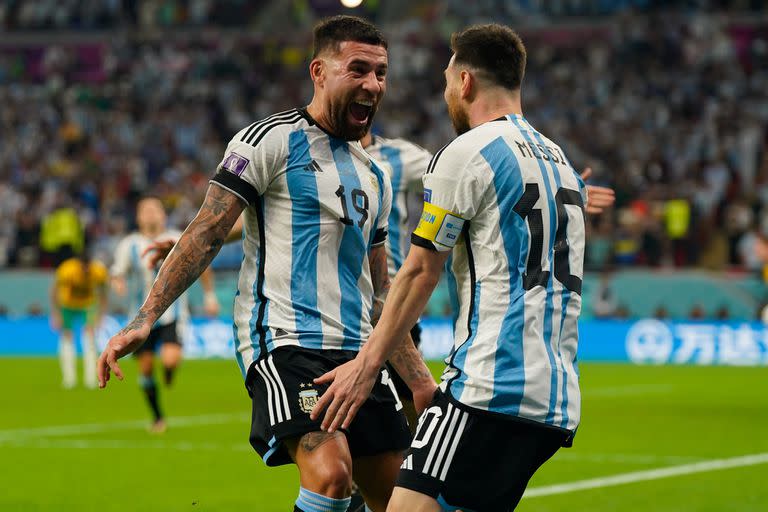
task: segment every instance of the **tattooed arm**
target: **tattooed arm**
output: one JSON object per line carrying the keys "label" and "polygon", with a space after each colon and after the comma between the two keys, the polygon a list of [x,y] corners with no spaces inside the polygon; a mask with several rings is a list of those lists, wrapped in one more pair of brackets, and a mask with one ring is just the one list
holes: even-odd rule
{"label": "tattooed arm", "polygon": [[[438,281],[449,252],[435,252],[413,245],[403,266],[399,271],[384,302],[383,310],[372,334],[355,359],[314,380],[317,384],[330,383],[329,387],[318,401],[311,414],[312,419],[317,419],[327,407],[322,424],[322,428],[332,432],[339,428],[348,428],[357,411],[366,399],[384,362],[388,359],[413,392],[416,409],[420,412],[429,403],[436,388],[436,384],[410,338],[409,330],[417,321]],[[372,252],[369,257],[372,261],[372,276],[378,280],[374,285],[378,296],[389,287],[386,268],[386,256],[381,256]]]}
{"label": "tattooed arm", "polygon": [[153,324],[182,293],[196,280],[218,252],[225,238],[245,206],[242,200],[230,192],[216,185],[211,185],[208,189],[203,205],[165,260],[147,298],[134,319],[116,335],[111,339],[99,359],[97,368],[100,387],[106,387],[111,369],[120,380],[123,376],[116,359],[136,350],[146,339]]}

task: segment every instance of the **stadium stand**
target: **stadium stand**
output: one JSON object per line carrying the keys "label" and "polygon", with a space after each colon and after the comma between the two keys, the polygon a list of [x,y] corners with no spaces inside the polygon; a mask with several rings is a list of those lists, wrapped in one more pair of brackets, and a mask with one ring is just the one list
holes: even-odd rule
{"label": "stadium stand", "polygon": [[[532,49],[525,110],[532,124],[562,142],[575,168],[593,167],[596,182],[617,189],[616,209],[591,221],[587,268],[674,267],[762,271],[762,262],[756,256],[768,236],[768,96],[768,23],[755,2],[711,2],[709,10],[690,11],[650,1],[519,2],[513,10],[491,1],[448,2],[438,9],[428,2],[409,2],[407,23],[386,23],[393,6],[372,2],[363,14],[380,17],[391,40],[389,93],[375,127],[387,135],[407,137],[435,151],[453,136],[442,103],[442,67],[449,52],[446,35],[461,22],[487,20],[491,14],[519,24]],[[77,212],[84,235],[106,262],[117,239],[130,230],[136,198],[147,190],[164,198],[172,225],[183,226],[191,219],[229,137],[242,126],[269,113],[307,101],[306,84],[307,40],[282,30],[248,30],[278,3],[237,1],[57,2],[19,0],[2,5],[0,23],[8,37],[0,38],[0,244],[0,267],[52,267],[59,258],[57,248],[45,243],[45,221],[71,207]],[[336,2],[311,1],[279,4],[291,14],[286,22],[311,24],[317,15],[330,14]],[[240,257],[234,247],[216,261],[220,267],[237,266]],[[241,8],[239,20],[222,19],[221,15]],[[547,103],[537,91],[549,91]]]}

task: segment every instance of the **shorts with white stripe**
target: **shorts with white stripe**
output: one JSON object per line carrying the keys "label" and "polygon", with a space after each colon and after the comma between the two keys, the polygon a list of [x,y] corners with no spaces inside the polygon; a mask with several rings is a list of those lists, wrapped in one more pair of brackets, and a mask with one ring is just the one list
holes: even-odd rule
{"label": "shorts with white stripe", "polygon": [[558,450],[569,432],[525,421],[512,420],[465,406],[438,390],[433,401],[420,417],[416,433],[401,468],[396,485],[433,497],[441,503],[444,509],[480,512],[500,512],[513,510],[519,501],[533,473]]}
{"label": "shorts with white stripe", "polygon": [[[317,350],[285,345],[274,350],[251,365],[246,380],[246,386],[253,402],[250,442],[269,467],[293,463],[282,441],[320,430],[321,421],[312,421],[309,416],[311,409],[328,386],[314,385],[313,380],[354,358],[358,352],[343,350]],[[410,432],[393,384],[386,369],[383,370],[367,401],[362,405],[349,429],[344,431],[353,458],[406,449],[410,442]]]}

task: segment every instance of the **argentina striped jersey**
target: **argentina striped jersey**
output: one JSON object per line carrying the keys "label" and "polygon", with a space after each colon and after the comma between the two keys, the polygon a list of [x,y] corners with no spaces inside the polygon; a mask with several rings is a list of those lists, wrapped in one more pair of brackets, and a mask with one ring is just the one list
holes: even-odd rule
{"label": "argentina striped jersey", "polygon": [[304,348],[358,350],[372,330],[370,319],[373,291],[368,258],[370,248],[385,243],[391,200],[391,187],[384,173],[370,158],[358,142],[348,142],[329,135],[302,109],[295,109],[272,116],[243,129],[233,137],[212,182],[239,196],[248,206],[244,213],[243,258],[234,307],[234,324],[237,359],[244,377],[252,364],[276,348],[284,346],[300,346]]}
{"label": "argentina striped jersey", "polygon": [[410,240],[410,225],[407,207],[410,197],[420,199],[422,195],[422,178],[432,156],[430,152],[406,140],[397,138],[392,139],[375,136],[371,144],[365,147],[365,151],[381,164],[382,169],[388,174],[391,183],[393,198],[391,211],[388,224],[387,247],[389,278],[393,279],[397,271],[402,266]]}
{"label": "argentina striped jersey", "polygon": [[[168,240],[178,240],[181,235],[180,231],[171,229],[165,231],[154,239],[137,232],[131,233],[122,239],[118,244],[115,251],[113,264],[109,273],[114,277],[122,277],[126,279],[129,303],[129,311],[134,312],[138,310],[150,292],[153,283],[157,275],[158,269],[149,269],[146,264],[146,258],[141,257],[145,249],[154,242]],[[189,314],[186,293],[183,293],[166,311],[156,322],[155,326],[162,326],[167,325],[175,321],[184,322],[188,320]]]}
{"label": "argentina striped jersey", "polygon": [[521,115],[510,115],[481,125],[458,137],[434,156],[424,177],[425,207],[411,242],[435,250],[452,250],[451,263],[459,304],[454,346],[440,385],[454,399],[470,407],[529,420],[574,432],[580,420],[580,395],[576,354],[578,339],[577,321],[580,313],[585,235],[586,189],[559,146],[539,133]]}

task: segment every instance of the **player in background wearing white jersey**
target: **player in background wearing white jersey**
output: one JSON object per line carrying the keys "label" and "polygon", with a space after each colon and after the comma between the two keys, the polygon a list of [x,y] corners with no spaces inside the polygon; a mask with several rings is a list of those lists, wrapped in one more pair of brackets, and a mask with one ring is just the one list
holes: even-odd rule
{"label": "player in background wearing white jersey", "polygon": [[581,418],[576,356],[585,234],[586,188],[558,146],[531,127],[522,114],[520,90],[527,57],[521,39],[508,27],[494,24],[471,27],[452,36],[453,55],[446,70],[445,100],[458,137],[435,155],[424,177],[425,202],[421,220],[412,238],[413,245],[387,299],[381,320],[355,360],[334,370],[316,382],[332,383],[311,414],[318,418],[325,409],[323,428],[330,433],[349,424],[375,378],[375,371],[420,315],[451,253],[460,303],[454,348],[433,401],[420,418],[419,427],[403,464],[388,510],[414,512],[467,509],[482,512],[514,510],[532,474],[562,446],[570,443]]}
{"label": "player in background wearing white jersey", "polygon": [[[113,289],[120,297],[129,294],[130,311],[137,311],[148,295],[157,274],[157,264],[149,264],[143,256],[147,247],[151,246],[155,241],[180,236],[180,231],[166,228],[166,214],[160,198],[146,196],[137,201],[136,212],[137,231],[128,235],[121,240],[116,248],[114,261],[110,271]],[[165,386],[170,386],[182,356],[182,348],[179,330],[189,319],[186,294],[180,297],[167,312],[157,319],[148,335],[148,341],[135,351],[140,373],[139,381],[153,416],[151,431],[158,433],[165,431],[166,425],[159,401],[158,388],[154,376],[154,354],[159,348]],[[200,277],[204,292],[204,310],[207,315],[216,316],[219,311],[219,304],[214,291],[213,272],[209,267]]]}
{"label": "player in background wearing white jersey", "polygon": [[[315,92],[309,107],[275,115],[241,130],[231,141],[199,211],[164,262],[147,300],[131,323],[110,340],[98,363],[100,387],[105,387],[111,371],[123,378],[117,360],[142,344],[154,322],[209,264],[245,207],[243,244],[245,252],[235,304],[235,332],[237,359],[253,401],[251,443],[269,466],[294,462],[299,470],[301,486],[294,510],[304,512],[339,512],[347,510],[353,475],[371,509],[378,512],[386,508],[410,433],[386,369],[379,368],[372,398],[363,403],[355,422],[343,432],[325,433],[309,413],[326,386],[314,385],[313,379],[354,358],[379,315],[389,286],[384,242],[392,197],[388,180],[357,142],[370,126],[386,87],[387,53],[385,39],[373,25],[359,18],[340,16],[322,21],[314,31],[315,52],[309,68]],[[435,383],[406,332],[389,359],[414,393],[415,403],[422,408],[433,396]]]}

